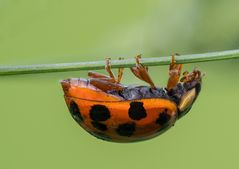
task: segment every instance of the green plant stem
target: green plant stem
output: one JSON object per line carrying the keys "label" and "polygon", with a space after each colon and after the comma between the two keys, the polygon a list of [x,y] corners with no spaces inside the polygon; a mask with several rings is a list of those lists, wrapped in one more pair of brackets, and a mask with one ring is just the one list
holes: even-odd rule
{"label": "green plant stem", "polygon": [[[105,61],[93,61],[91,62],[83,62],[67,63],[49,64],[29,65],[7,66],[0,66],[0,76],[7,75],[12,75],[29,74],[40,73],[61,72],[72,71],[87,70],[91,70],[104,69],[105,65]],[[185,64],[189,63],[202,62],[215,61],[220,60],[239,59],[239,49],[235,50],[232,50],[217,52],[198,54],[176,56],[176,59],[177,63],[181,63]],[[171,55],[166,57],[142,58],[141,63],[147,66],[151,66],[166,65],[170,64],[171,59]],[[112,60],[111,62],[112,68],[127,67],[131,67],[135,65],[135,60],[133,57],[132,59],[118,60]]]}

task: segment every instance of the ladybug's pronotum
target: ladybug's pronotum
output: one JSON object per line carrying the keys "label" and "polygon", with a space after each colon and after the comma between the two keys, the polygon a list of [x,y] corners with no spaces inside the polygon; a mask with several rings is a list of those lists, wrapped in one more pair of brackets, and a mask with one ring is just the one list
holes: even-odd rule
{"label": "ladybug's pronotum", "polygon": [[65,100],[72,116],[78,124],[88,132],[98,138],[109,141],[118,142],[131,142],[149,139],[159,135],[174,125],[175,121],[183,116],[190,110],[200,91],[201,87],[201,80],[202,76],[200,71],[195,69],[190,73],[184,71],[182,78],[180,79],[182,64],[177,64],[173,55],[169,69],[169,78],[167,87],[163,88],[156,87],[148,73],[148,68],[140,63],[140,56],[136,56],[136,65],[130,69],[135,76],[151,85],[149,86],[126,86],[120,83],[123,73],[123,68],[119,68],[117,79],[114,75],[111,70],[109,59],[106,60],[106,70],[110,76],[108,76],[94,72],[89,72],[89,79],[77,78],[71,78],[61,81],[65,96]]}

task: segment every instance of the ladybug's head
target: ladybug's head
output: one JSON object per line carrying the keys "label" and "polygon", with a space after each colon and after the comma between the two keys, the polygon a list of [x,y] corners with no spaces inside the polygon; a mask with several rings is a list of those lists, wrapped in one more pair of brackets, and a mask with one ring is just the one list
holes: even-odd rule
{"label": "ladybug's head", "polygon": [[180,81],[182,81],[181,82],[177,84],[174,88],[169,91],[168,94],[174,101],[177,105],[178,109],[178,118],[180,118],[186,114],[191,108],[199,93],[201,89],[202,77],[203,76],[199,70],[195,70],[191,73],[185,72],[184,71],[183,76]]}

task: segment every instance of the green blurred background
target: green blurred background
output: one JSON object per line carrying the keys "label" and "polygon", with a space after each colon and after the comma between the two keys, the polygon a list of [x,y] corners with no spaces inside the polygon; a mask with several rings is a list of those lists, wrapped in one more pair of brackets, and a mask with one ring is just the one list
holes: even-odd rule
{"label": "green blurred background", "polygon": [[[62,89],[59,84],[59,80],[70,77],[86,77],[87,71],[11,76],[0,77],[0,169],[9,169],[21,168],[48,169],[78,168],[87,169],[126,169],[130,168],[145,169],[168,169],[215,168],[219,169],[228,168],[239,168],[239,135],[238,110],[239,60],[184,65],[184,69],[191,70],[196,66],[206,73],[201,94],[189,114],[176,123],[175,127],[162,135],[149,141],[127,144],[112,143],[99,140],[88,134],[75,123],[71,117],[64,102]],[[113,1],[107,0],[96,1],[52,0],[0,0],[0,65],[7,65],[53,63],[102,60],[107,56],[115,59],[121,56],[128,58],[140,53],[145,57],[155,57],[170,55],[173,51],[182,54],[200,53],[233,49],[239,48],[239,1],[235,0],[184,0],[180,1],[172,0],[130,0]],[[168,66],[150,67],[150,72],[156,84],[162,86],[166,84]],[[145,84],[134,77],[127,69],[122,83]]]}

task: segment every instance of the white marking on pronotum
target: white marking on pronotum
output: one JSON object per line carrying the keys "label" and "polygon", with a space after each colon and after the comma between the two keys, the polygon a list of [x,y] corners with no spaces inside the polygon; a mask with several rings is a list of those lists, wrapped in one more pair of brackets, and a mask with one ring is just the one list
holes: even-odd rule
{"label": "white marking on pronotum", "polygon": [[179,105],[179,109],[181,112],[185,110],[189,105],[191,105],[194,100],[196,96],[196,89],[194,88],[192,89],[183,95]]}

